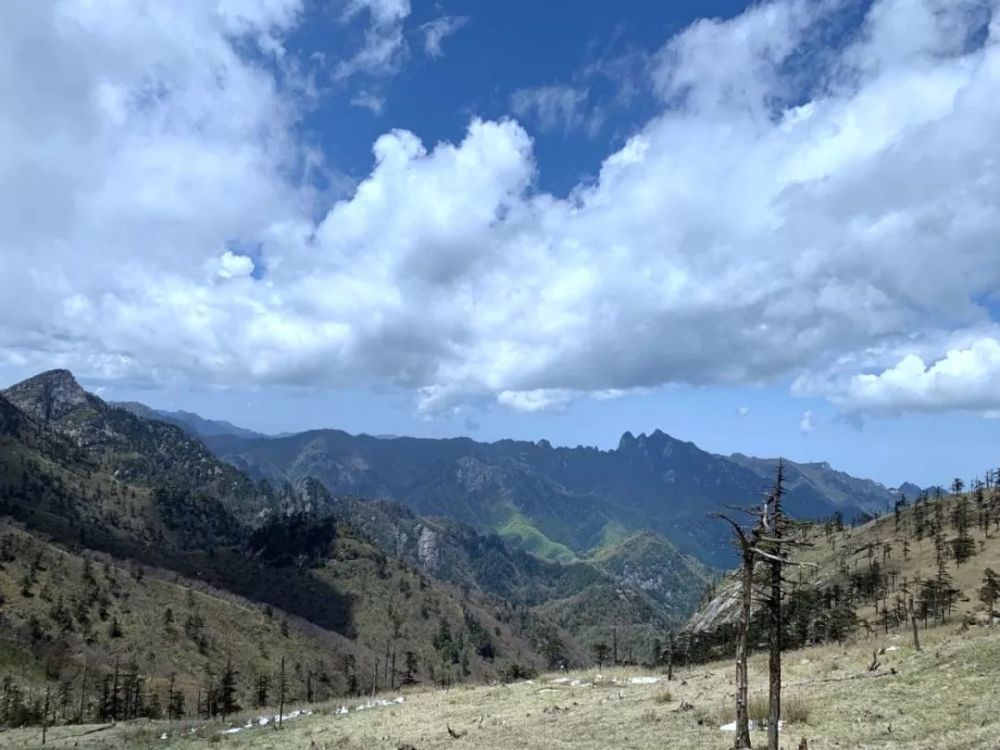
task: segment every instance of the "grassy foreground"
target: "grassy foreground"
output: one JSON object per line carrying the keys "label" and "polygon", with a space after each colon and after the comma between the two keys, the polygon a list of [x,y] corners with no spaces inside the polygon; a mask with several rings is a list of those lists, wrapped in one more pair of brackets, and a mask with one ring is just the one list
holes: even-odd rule
{"label": "grassy foreground", "polygon": [[[221,723],[137,722],[106,727],[81,726],[51,728],[46,747],[91,749],[104,748],[316,748],[324,750],[558,748],[589,750],[608,748],[729,748],[733,735],[719,728],[731,719],[731,664],[715,663],[677,671],[673,682],[650,682],[651,673],[637,669],[611,669],[549,676],[509,686],[476,686],[405,692],[404,702],[357,711],[363,700],[348,701],[349,713],[336,714],[341,702],[312,707],[315,713],[288,721],[280,732],[268,726],[223,735]],[[783,746],[796,749],[802,737],[808,738],[809,748],[901,748],[947,750],[1000,747],[1000,628],[975,627],[964,631],[956,623],[922,633],[923,651],[917,653],[902,634],[786,653],[786,722]],[[40,748],[40,729],[0,732],[0,748]],[[765,687],[765,658],[760,654],[751,661],[752,687]],[[866,672],[875,649],[883,650],[879,672]],[[764,732],[754,732],[755,744],[763,745]],[[243,722],[264,712],[253,712],[240,717]]]}

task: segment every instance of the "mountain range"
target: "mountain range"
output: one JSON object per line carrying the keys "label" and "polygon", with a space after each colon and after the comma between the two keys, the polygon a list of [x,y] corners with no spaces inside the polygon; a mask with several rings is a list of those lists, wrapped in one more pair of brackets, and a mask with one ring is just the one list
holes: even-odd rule
{"label": "mountain range", "polygon": [[110,679],[109,664],[131,660],[151,683],[163,686],[172,674],[192,702],[218,688],[219,675],[232,664],[244,674],[274,675],[283,656],[296,668],[302,695],[309,695],[322,675],[326,695],[365,691],[409,681],[488,679],[556,666],[587,664],[593,642],[614,639],[624,658],[645,658],[661,634],[684,623],[710,578],[710,570],[653,532],[635,532],[567,561],[544,559],[457,519],[424,516],[396,501],[331,492],[312,476],[265,482],[218,458],[193,431],[154,414],[110,404],[83,389],[66,370],[42,373],[0,392],[0,642],[27,681],[53,674],[92,698],[94,717],[102,718],[94,676]]}
{"label": "mountain range", "polygon": [[[217,455],[255,478],[278,484],[314,477],[331,492],[398,501],[422,516],[438,516],[458,520],[484,533],[497,533],[512,544],[547,559],[570,560],[587,557],[639,530],[649,530],[669,540],[681,551],[712,567],[730,566],[733,557],[724,532],[708,515],[726,504],[748,505],[760,497],[772,480],[775,460],[713,454],[657,430],[650,435],[625,433],[614,450],[554,447],[546,441],[531,442],[506,440],[486,444],[468,439],[375,438],[331,429],[310,431],[287,436],[249,438],[231,434],[204,437],[206,445]],[[838,513],[850,518],[890,508],[899,492],[870,480],[856,479],[825,464],[788,462],[788,511],[800,518],[823,518]]]}
{"label": "mountain range", "polygon": [[[213,681],[232,660],[245,673],[272,674],[281,656],[298,666],[302,692],[313,691],[312,675],[322,675],[328,695],[416,681],[492,678],[555,666],[587,664],[594,643],[614,643],[622,660],[649,659],[668,630],[680,629],[729,555],[725,530],[707,515],[723,504],[752,502],[771,483],[773,460],[718,456],[662,433],[623,435],[616,450],[553,447],[545,441],[480,443],[466,438],[442,440],[354,435],[331,429],[271,437],[186,412],[162,412],[134,403],[112,404],[84,390],[67,370],[39,374],[0,392],[0,557],[0,638],[28,676],[51,670],[86,691],[88,664],[109,663],[110,653],[133,660],[153,683],[173,673],[190,698],[211,692]],[[788,508],[802,517],[854,516],[885,508],[900,492],[835,471],[825,464],[788,464]],[[167,637],[167,645],[155,656],[147,644]],[[90,572],[100,562],[104,578]]]}

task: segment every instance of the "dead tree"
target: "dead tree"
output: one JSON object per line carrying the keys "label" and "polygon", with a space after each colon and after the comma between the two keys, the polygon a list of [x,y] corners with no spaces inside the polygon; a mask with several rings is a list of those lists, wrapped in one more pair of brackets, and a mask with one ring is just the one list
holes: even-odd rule
{"label": "dead tree", "polygon": [[286,684],[285,665],[285,658],[283,655],[280,662],[279,685],[279,701],[278,724],[279,730],[283,725],[283,719],[285,699]]}
{"label": "dead tree", "polygon": [[753,605],[754,569],[758,561],[767,564],[768,592],[761,599],[768,611],[769,684],[768,750],[778,750],[778,736],[781,707],[781,675],[783,567],[793,564],[788,558],[789,548],[810,545],[788,533],[791,522],[782,510],[782,499],[784,495],[784,461],[778,460],[775,483],[760,507],[752,510],[738,509],[757,519],[750,531],[723,514],[713,514],[731,524],[734,532],[734,540],[741,557],[741,605],[736,647],[736,737],[734,747],[738,750],[751,747],[749,734],[747,658],[748,634]]}
{"label": "dead tree", "polygon": [[782,599],[782,570],[785,558],[784,534],[786,523],[781,504],[784,488],[784,462],[779,459],[776,471],[775,485],[764,506],[762,522],[765,534],[769,534],[773,539],[767,543],[771,550],[768,558],[770,591],[768,598],[769,685],[768,750],[778,750],[781,703]]}
{"label": "dead tree", "polygon": [[795,538],[789,532],[792,522],[783,511],[782,502],[785,493],[784,461],[779,458],[776,469],[775,482],[760,510],[759,527],[763,530],[758,539],[758,546],[752,551],[768,565],[768,592],[764,599],[768,614],[769,680],[768,750],[779,750],[779,730],[781,711],[781,661],[783,622],[782,606],[783,594],[783,568],[788,565],[800,565],[789,560],[789,552],[792,547],[806,547],[808,543]]}
{"label": "dead tree", "polygon": [[751,748],[749,728],[747,657],[748,647],[748,633],[752,609],[753,591],[753,577],[757,554],[755,550],[759,535],[757,527],[748,532],[739,524],[723,514],[714,514],[714,517],[723,519],[732,526],[734,534],[734,542],[741,556],[740,583],[740,613],[737,630],[735,664],[736,692],[736,713],[734,750],[742,750]]}

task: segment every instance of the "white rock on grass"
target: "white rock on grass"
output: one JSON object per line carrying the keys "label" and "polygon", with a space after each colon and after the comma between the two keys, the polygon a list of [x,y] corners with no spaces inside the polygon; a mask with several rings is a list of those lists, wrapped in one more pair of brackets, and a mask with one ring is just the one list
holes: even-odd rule
{"label": "white rock on grass", "polygon": [[[736,731],[736,722],[734,721],[719,727],[721,731],[734,732]],[[750,731],[758,728],[756,723],[753,719],[748,722]],[[779,732],[783,730],[784,721],[779,719],[778,726]],[[762,724],[760,728],[763,729],[766,725]]]}

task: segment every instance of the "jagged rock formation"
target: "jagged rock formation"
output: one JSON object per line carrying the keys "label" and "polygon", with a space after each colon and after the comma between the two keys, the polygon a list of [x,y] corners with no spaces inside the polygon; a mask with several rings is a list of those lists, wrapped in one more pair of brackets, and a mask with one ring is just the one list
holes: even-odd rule
{"label": "jagged rock formation", "polygon": [[[579,558],[634,531],[648,529],[670,540],[682,551],[712,566],[727,566],[733,559],[723,530],[706,520],[707,514],[725,504],[750,502],[760,496],[768,481],[770,462],[741,456],[719,457],[659,431],[637,436],[625,432],[615,450],[554,448],[544,440],[534,443],[507,440],[486,444],[463,438],[442,440],[405,438],[383,439],[331,430],[319,430],[279,438],[247,439],[227,435],[207,439],[207,443],[217,454],[252,475],[279,483],[311,476],[324,483],[333,495],[348,494],[399,501],[420,515],[448,517],[487,532],[498,532],[508,541],[546,558],[568,560]],[[793,479],[786,504],[790,513],[801,518],[827,517],[838,511],[848,518],[891,504],[896,495],[885,487],[816,465],[788,463]]]}

